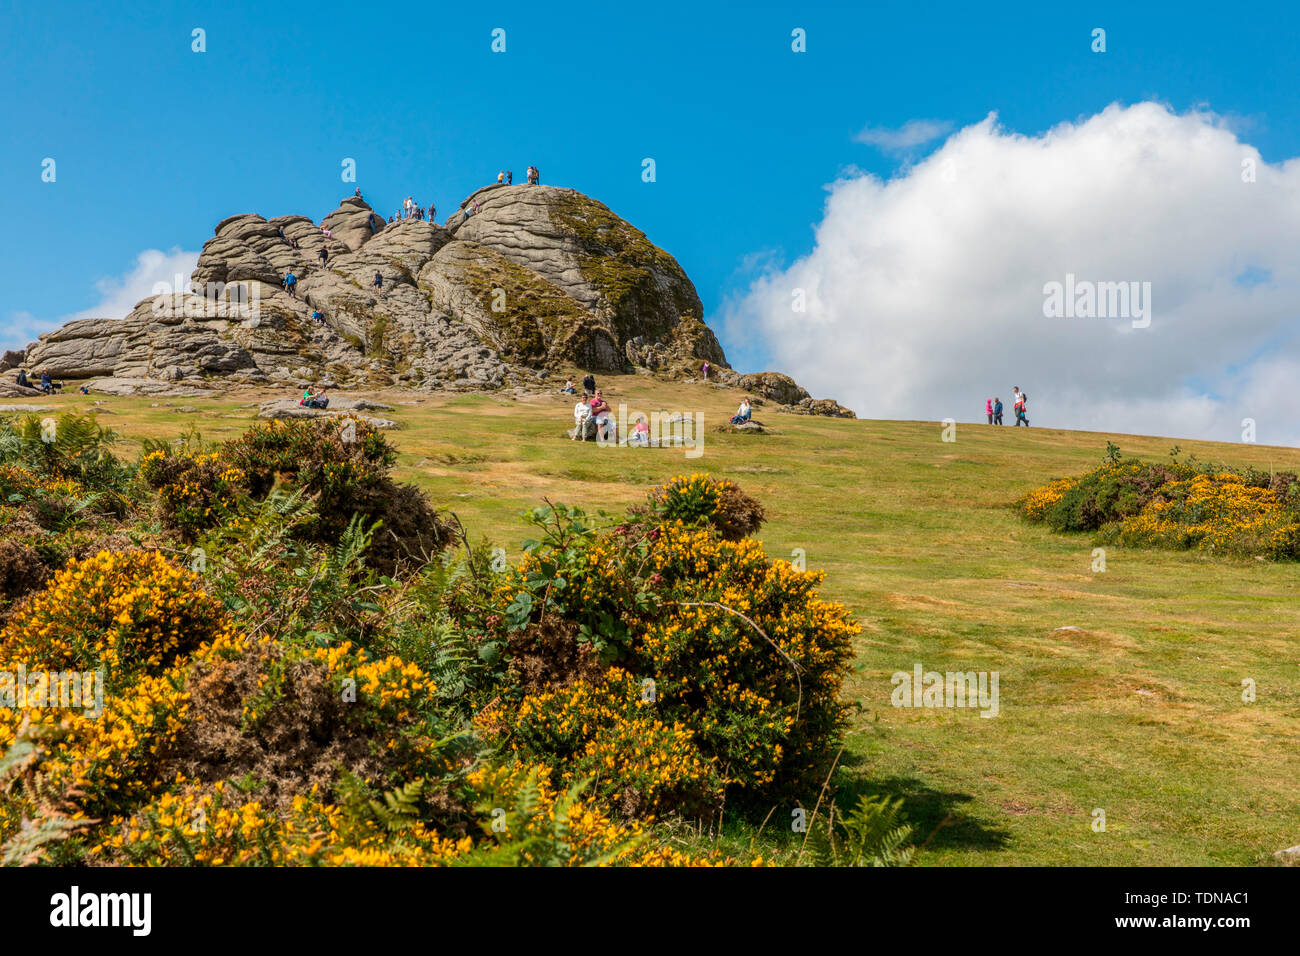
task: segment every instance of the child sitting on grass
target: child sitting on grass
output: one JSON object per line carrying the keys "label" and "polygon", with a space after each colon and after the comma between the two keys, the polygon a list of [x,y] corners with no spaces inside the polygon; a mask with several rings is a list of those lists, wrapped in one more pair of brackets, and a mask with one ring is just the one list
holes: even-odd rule
{"label": "child sitting on grass", "polygon": [[639,415],[637,419],[633,435],[631,439],[631,443],[643,447],[649,447],[650,442],[649,429],[648,423],[645,415]]}

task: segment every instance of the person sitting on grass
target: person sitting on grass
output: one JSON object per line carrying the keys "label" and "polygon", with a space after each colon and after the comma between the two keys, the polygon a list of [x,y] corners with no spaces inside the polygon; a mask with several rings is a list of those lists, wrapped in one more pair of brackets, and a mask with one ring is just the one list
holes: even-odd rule
{"label": "person sitting on grass", "polygon": [[617,430],[616,425],[611,416],[611,407],[604,401],[601,389],[596,389],[591,405],[591,413],[596,425],[598,442],[617,442]]}
{"label": "person sitting on grass", "polygon": [[322,392],[313,394],[308,387],[304,392],[299,404],[305,407],[313,409],[327,409],[329,400]]}
{"label": "person sitting on grass", "polygon": [[740,405],[736,414],[730,420],[732,425],[739,425],[749,421],[752,413],[752,408],[749,398],[745,397]]}
{"label": "person sitting on grass", "polygon": [[574,407],[574,418],[575,426],[571,435],[571,440],[580,440],[585,442],[587,438],[587,424],[591,416],[591,407],[588,395],[584,392]]}
{"label": "person sitting on grass", "polygon": [[562,393],[571,395],[576,394],[575,386],[571,379],[566,381],[566,385],[561,389]]}
{"label": "person sitting on grass", "polygon": [[645,414],[638,415],[633,435],[631,437],[630,443],[643,447],[650,447],[649,427]]}
{"label": "person sitting on grass", "polygon": [[44,393],[49,394],[56,390],[48,369],[42,372],[40,390]]}

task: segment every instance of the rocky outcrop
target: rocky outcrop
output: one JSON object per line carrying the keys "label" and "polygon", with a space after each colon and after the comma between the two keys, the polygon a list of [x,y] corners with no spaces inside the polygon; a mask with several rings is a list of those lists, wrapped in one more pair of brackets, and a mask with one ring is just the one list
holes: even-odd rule
{"label": "rocky outcrop", "polygon": [[842,406],[834,400],[806,398],[795,404],[783,405],[778,410],[782,412],[796,414],[816,415],[828,417],[847,418],[852,419],[857,417],[853,411]]}
{"label": "rocky outcrop", "polygon": [[355,418],[377,428],[386,429],[397,428],[397,423],[392,420],[365,414],[364,411],[389,410],[390,406],[363,400],[351,400],[341,397],[331,399],[326,409],[307,408],[294,399],[280,399],[261,403],[258,418],[282,420],[296,418],[343,417]]}
{"label": "rocky outcrop", "polygon": [[[86,319],[70,323],[4,359],[67,378],[105,377],[113,388],[196,388],[229,382],[476,389],[534,385],[572,369],[611,373],[641,369],[673,378],[695,377],[706,360],[715,371],[710,379],[741,386],[786,405],[809,397],[787,377],[772,373],[738,377],[706,323],[698,293],[677,261],[603,204],[570,188],[492,185],[473,193],[443,225],[412,220],[386,224],[361,197],[348,197],[318,225],[305,216],[235,215],[221,221],[205,244],[187,290],[144,300],[125,318]],[[289,272],[298,280],[292,293],[283,284]]]}
{"label": "rocky outcrop", "polygon": [[777,372],[764,372],[741,375],[735,379],[734,385],[742,390],[752,392],[782,405],[796,405],[806,399],[810,399],[809,393],[788,376]]}

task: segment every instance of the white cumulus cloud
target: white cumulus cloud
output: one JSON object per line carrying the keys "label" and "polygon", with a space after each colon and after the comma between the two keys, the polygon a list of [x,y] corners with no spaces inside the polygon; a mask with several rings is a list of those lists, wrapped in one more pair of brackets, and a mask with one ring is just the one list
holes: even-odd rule
{"label": "white cumulus cloud", "polygon": [[60,317],[42,319],[27,311],[11,312],[0,336],[7,347],[21,348],[35,339],[39,333],[51,331],[72,320],[88,318],[123,318],[142,300],[153,295],[155,285],[164,284],[173,287],[185,288],[200,253],[174,247],[167,251],[148,249],[138,254],[132,266],[123,274],[99,279],[92,284],[98,301],[88,308]]}
{"label": "white cumulus cloud", "polygon": [[952,123],[948,121],[923,119],[913,119],[896,129],[867,126],[854,137],[855,141],[874,146],[887,153],[902,153],[935,140],[946,134],[952,127]]}
{"label": "white cumulus cloud", "polygon": [[[1295,395],[1300,355],[1300,159],[1268,165],[1219,118],[1202,110],[1180,114],[1148,101],[1127,107],[1112,105],[1097,115],[1028,137],[1001,128],[995,115],[957,132],[925,160],[887,180],[855,172],[832,184],[811,253],[783,268],[770,268],[722,310],[729,332],[760,335],[785,370],[816,394],[834,396],[866,417],[982,421],[985,398],[1000,397],[1008,407],[1013,384],[1027,391],[1034,425],[1240,441],[1243,418],[1255,419],[1259,443],[1300,444]],[[1150,325],[1136,329],[1133,317],[1046,317],[1045,286],[1077,282],[1150,282]]]}

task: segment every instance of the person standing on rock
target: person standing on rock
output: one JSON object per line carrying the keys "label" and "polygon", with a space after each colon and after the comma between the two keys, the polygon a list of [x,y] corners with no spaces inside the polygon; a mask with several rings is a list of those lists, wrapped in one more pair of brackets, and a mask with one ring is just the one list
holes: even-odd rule
{"label": "person standing on rock", "polygon": [[290,295],[296,299],[296,289],[297,277],[291,272],[287,272],[283,281],[284,288]]}
{"label": "person standing on rock", "polygon": [[362,199],[362,195],[361,191],[359,187],[356,187],[354,194],[355,198]]}
{"label": "person standing on rock", "polygon": [[383,292],[383,281],[381,273],[377,270],[374,275],[372,282],[372,285],[381,296]]}
{"label": "person standing on rock", "polygon": [[497,179],[497,183],[500,185],[504,185],[505,181],[505,176],[504,171],[499,171]]}
{"label": "person standing on rock", "polygon": [[512,185],[513,179],[513,175],[512,171],[508,170],[506,172],[506,185]]}
{"label": "person standing on rock", "polygon": [[436,205],[431,201],[429,209],[429,220],[432,222],[436,222]]}

